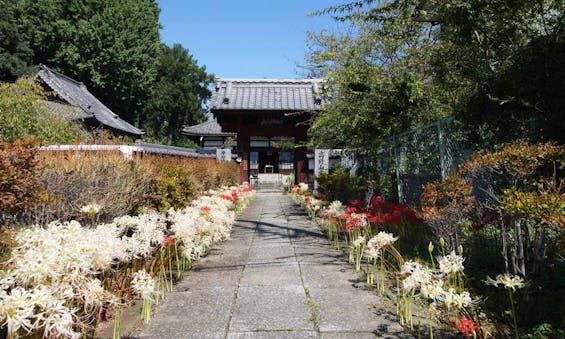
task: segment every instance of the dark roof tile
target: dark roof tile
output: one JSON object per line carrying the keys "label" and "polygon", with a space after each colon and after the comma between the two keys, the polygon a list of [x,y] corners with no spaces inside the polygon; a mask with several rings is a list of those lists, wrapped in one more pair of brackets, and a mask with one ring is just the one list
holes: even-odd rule
{"label": "dark roof tile", "polygon": [[201,124],[190,126],[183,127],[182,134],[192,136],[230,136],[235,137],[237,133],[222,132],[222,129],[215,119],[211,119]]}
{"label": "dark roof tile", "polygon": [[113,112],[89,92],[84,84],[73,79],[67,76],[57,72],[43,65],[38,66],[37,76],[41,79],[66,102],[71,105],[79,107],[84,111],[86,115],[90,115],[103,125],[130,134],[138,136],[142,135],[143,131],[123,120],[119,116]]}
{"label": "dark roof tile", "polygon": [[302,111],[321,110],[321,105],[320,94],[322,79],[217,79],[217,84],[215,90],[212,94],[210,105],[212,112],[222,110],[268,110],[291,111]]}

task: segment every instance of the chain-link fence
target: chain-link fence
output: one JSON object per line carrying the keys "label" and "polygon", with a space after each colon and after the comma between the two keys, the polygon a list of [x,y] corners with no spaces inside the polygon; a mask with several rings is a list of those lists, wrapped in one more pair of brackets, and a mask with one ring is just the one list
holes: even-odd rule
{"label": "chain-link fence", "polygon": [[423,185],[446,176],[450,173],[471,154],[471,150],[466,146],[461,132],[457,131],[452,118],[446,118],[410,131],[399,134],[387,139],[382,148],[378,157],[369,161],[369,166],[376,166],[380,177],[379,189],[388,199],[411,205],[418,205]]}

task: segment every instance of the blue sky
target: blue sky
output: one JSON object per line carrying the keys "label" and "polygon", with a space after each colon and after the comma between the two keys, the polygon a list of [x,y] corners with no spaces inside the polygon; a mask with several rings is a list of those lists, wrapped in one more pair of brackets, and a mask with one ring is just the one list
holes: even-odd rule
{"label": "blue sky", "polygon": [[161,33],[162,40],[167,44],[181,43],[198,61],[198,65],[205,65],[208,72],[224,78],[299,78],[304,76],[304,71],[295,65],[304,63],[304,56],[307,50],[306,43],[306,31],[338,30],[340,25],[328,16],[320,17],[307,17],[308,13],[329,6],[347,2],[346,0],[220,0],[213,1],[199,0],[157,0],[161,9],[160,21],[163,26]]}

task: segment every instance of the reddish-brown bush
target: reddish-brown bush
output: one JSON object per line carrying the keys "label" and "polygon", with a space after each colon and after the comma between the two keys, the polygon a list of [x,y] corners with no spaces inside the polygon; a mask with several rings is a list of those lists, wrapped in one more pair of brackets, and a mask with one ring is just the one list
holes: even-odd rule
{"label": "reddish-brown bush", "polygon": [[101,205],[102,209],[96,217],[101,221],[108,221],[118,216],[134,213],[142,206],[146,204],[146,196],[150,192],[151,166],[141,159],[127,160],[119,152],[67,152],[63,153],[41,153],[40,160],[44,168],[38,178],[45,191],[44,200],[32,211],[32,222],[41,223],[49,222],[56,219],[67,220],[72,218],[80,220],[87,217],[80,212],[82,206],[95,203]]}
{"label": "reddish-brown bush", "polygon": [[37,155],[35,144],[31,139],[21,140],[12,143],[0,143],[0,225],[6,223],[9,218],[20,215],[30,209],[34,204],[40,192],[40,186],[38,186],[37,181],[39,170]]}

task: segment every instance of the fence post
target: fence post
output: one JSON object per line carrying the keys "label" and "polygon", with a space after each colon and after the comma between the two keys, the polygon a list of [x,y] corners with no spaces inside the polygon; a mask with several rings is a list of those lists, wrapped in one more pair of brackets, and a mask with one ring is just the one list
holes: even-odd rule
{"label": "fence post", "polygon": [[401,156],[397,141],[396,135],[393,139],[393,145],[395,162],[395,166],[397,182],[397,188],[399,204],[404,202],[404,198],[401,180],[400,178],[400,174]]}
{"label": "fence post", "polygon": [[447,161],[446,157],[445,140],[444,132],[442,128],[441,123],[442,120],[437,121],[438,142],[440,166],[441,177],[444,178],[448,175]]}

